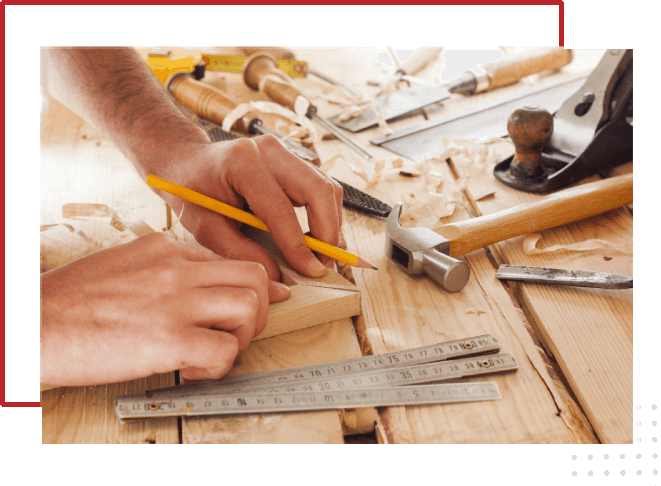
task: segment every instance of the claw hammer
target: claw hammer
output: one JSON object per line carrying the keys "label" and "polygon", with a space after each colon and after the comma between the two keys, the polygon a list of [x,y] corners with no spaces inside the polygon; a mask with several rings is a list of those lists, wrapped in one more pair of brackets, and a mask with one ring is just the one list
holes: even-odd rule
{"label": "claw hammer", "polygon": [[466,263],[455,258],[488,245],[533,232],[537,232],[597,215],[633,202],[633,173],[581,185],[546,196],[538,201],[519,205],[503,211],[437,227],[433,230],[426,228],[402,228],[399,220],[402,204],[398,203],[393,208],[387,220],[385,255],[401,269],[412,275],[427,274],[447,292],[456,292],[464,288],[470,277],[470,269]]}

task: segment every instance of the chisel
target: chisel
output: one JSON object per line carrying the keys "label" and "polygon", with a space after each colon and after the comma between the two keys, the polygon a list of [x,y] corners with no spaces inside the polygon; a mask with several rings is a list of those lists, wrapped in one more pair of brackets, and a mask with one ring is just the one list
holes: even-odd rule
{"label": "chisel", "polygon": [[[478,75],[471,71],[466,72],[443,85],[435,86],[417,86],[392,93],[386,98],[374,100],[375,107],[382,113],[386,121],[411,113],[428,105],[442,101],[450,97],[451,93],[458,93],[470,95],[509,85],[533,74],[544,71],[558,69],[568,64],[572,59],[572,51],[560,48],[551,49],[530,49],[523,52],[508,56],[484,65],[484,73]],[[352,132],[357,132],[376,125],[378,121],[377,113],[370,109],[366,109],[359,116],[344,121],[340,119],[341,114],[328,119],[334,124]]]}
{"label": "chisel", "polygon": [[286,76],[277,67],[277,61],[273,56],[267,53],[258,51],[247,59],[243,66],[243,73],[244,81],[251,89],[263,92],[279,104],[295,112],[297,99],[302,99],[308,103],[306,117],[314,120],[366,160],[372,159],[373,155],[353,141],[327,120],[317,115],[317,109]]}
{"label": "chisel", "polygon": [[[168,89],[175,99],[194,112],[216,124],[221,125],[229,113],[236,108],[237,104],[228,97],[224,92],[210,85],[196,80],[187,73],[180,73],[169,79]],[[299,157],[312,162],[318,159],[318,155],[290,139],[283,138],[280,134],[264,126],[258,117],[249,113],[234,122],[231,128],[237,132],[249,135],[262,134],[270,134],[279,138],[283,144]]]}
{"label": "chisel", "polygon": [[[181,73],[172,77],[169,82],[168,88],[174,98],[200,116],[218,125],[222,125],[226,117],[236,106],[229,96],[220,90],[208,84],[195,80],[190,74]],[[249,114],[235,121],[232,127],[234,131],[248,135],[257,134],[271,134],[277,137],[292,153],[316,166],[320,164],[318,155],[290,139],[284,138],[278,133],[263,126],[260,119]],[[343,204],[347,207],[375,216],[386,217],[392,208],[383,202],[342,181],[334,178],[343,187]],[[236,135],[224,131],[218,127],[206,130],[212,142],[236,139]]]}

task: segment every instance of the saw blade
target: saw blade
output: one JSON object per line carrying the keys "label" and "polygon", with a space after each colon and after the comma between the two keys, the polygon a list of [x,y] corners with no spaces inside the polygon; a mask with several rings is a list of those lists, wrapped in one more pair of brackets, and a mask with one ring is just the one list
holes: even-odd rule
{"label": "saw blade", "polygon": [[[403,90],[394,92],[382,99],[378,98],[374,100],[375,107],[383,114],[383,118],[388,121],[415,111],[430,105],[444,100],[450,97],[450,93],[444,84],[439,86],[416,86]],[[340,120],[341,114],[329,119],[333,124],[354,133],[369,128],[378,124],[378,115],[373,109],[367,108],[360,115],[345,121]]]}
{"label": "saw blade", "polygon": [[370,142],[417,162],[432,158],[434,154],[443,150],[444,138],[455,138],[482,140],[507,136],[507,119],[514,110],[526,104],[532,103],[545,108],[551,113],[557,111],[565,100],[577,90],[584,81],[586,75],[582,74],[549,86],[532,88],[516,95],[499,99],[491,103],[458,111],[382,137],[371,139]]}

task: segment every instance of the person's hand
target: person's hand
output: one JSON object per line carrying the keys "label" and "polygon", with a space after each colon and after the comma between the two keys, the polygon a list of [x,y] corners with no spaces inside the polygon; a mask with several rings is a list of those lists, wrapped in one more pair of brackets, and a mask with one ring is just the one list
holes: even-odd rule
{"label": "person's hand", "polygon": [[[155,175],[241,209],[245,200],[256,215],[268,226],[276,243],[291,266],[301,274],[319,278],[327,272],[326,266],[333,268],[333,259],[320,255],[323,265],[307,247],[293,207],[306,206],[311,236],[336,246],[339,240],[342,214],[342,187],[323,173],[292,154],[273,136],[267,135],[249,139],[238,139],[230,142],[211,144],[182,144],[170,150],[166,161],[160,160]],[[183,205],[182,223],[194,236],[200,244],[227,258],[261,263],[266,269],[270,279],[279,280],[279,270],[266,251],[240,233],[236,222],[213,212],[160,191],[156,191],[179,214]]]}
{"label": "person's hand", "polygon": [[154,233],[126,244],[97,252],[41,275],[41,375],[42,385],[80,386],[129,380],[179,369],[185,379],[219,378],[229,371],[236,356],[266,325],[270,293],[272,301],[288,299],[289,290],[286,286],[269,281],[262,265],[256,263],[227,260],[210,252],[183,245],[162,233]]}

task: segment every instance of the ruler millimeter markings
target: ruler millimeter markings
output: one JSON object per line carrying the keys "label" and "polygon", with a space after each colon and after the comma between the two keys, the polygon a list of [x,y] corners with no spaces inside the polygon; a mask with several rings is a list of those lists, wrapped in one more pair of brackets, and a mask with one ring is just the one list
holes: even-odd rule
{"label": "ruler millimeter markings", "polygon": [[501,399],[497,384],[489,382],[468,383],[381,388],[371,388],[363,390],[269,394],[224,394],[152,400],[147,399],[143,396],[125,397],[115,402],[115,410],[121,422],[126,419],[177,416],[238,414],[322,410],[366,407],[416,405],[465,402]]}
{"label": "ruler millimeter markings", "polygon": [[358,373],[285,383],[250,383],[183,392],[177,386],[156,391],[147,391],[142,397],[154,400],[165,398],[241,393],[248,394],[321,392],[380,387],[389,387],[426,384],[492,374],[516,371],[519,365],[510,353],[467,358],[402,367],[382,369]]}
{"label": "ruler millimeter markings", "polygon": [[493,335],[487,334],[454,341],[413,348],[382,354],[366,356],[350,359],[276,370],[265,372],[228,377],[217,380],[210,380],[189,383],[171,388],[155,389],[150,392],[171,391],[175,388],[181,392],[196,391],[248,384],[255,386],[260,383],[288,383],[332,376],[339,376],[369,371],[443,361],[452,359],[493,353],[497,353],[500,349],[500,344]]}

